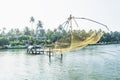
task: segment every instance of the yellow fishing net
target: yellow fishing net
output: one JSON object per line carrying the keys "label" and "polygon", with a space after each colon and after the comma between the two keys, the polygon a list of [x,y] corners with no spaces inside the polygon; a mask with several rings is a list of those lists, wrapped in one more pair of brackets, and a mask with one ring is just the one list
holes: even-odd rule
{"label": "yellow fishing net", "polygon": [[88,36],[84,39],[83,38],[81,39],[79,35],[74,33],[71,33],[70,38],[71,36],[71,41],[70,42],[68,41],[69,42],[65,41],[65,37],[61,39],[63,41],[61,42],[57,41],[55,45],[55,48],[52,49],[53,52],[61,53],[65,53],[71,51],[77,50],[82,48],[90,44],[95,44],[100,40],[104,33],[101,31],[99,32],[93,32],[92,35]]}
{"label": "yellow fishing net", "polygon": [[[102,30],[97,30],[99,31],[93,30],[91,30],[87,32],[84,30],[77,29],[75,30],[73,29],[72,20],[73,18],[75,23],[78,27],[78,25],[76,21],[75,21],[75,17],[70,16],[66,22],[65,26],[64,27],[66,26],[70,28],[68,32],[67,30],[65,35],[64,33],[63,36],[57,40],[54,44],[54,47],[51,51],[54,53],[64,53],[76,50],[78,50],[90,44],[95,44],[100,40],[104,33]],[[106,25],[103,24],[93,20],[85,18],[76,18],[77,19],[85,19],[99,24],[106,27],[108,29]]]}

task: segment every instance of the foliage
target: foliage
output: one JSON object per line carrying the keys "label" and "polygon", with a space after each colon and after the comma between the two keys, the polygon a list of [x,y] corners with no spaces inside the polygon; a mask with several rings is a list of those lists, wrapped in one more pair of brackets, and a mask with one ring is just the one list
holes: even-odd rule
{"label": "foliage", "polygon": [[[45,31],[43,28],[43,25],[41,21],[39,20],[36,26],[37,27],[35,28],[39,30],[30,30],[31,29],[27,26],[24,26],[26,27],[22,30],[24,31],[20,31],[18,28],[12,29],[7,32],[6,33],[6,28],[3,28],[0,34],[0,47],[4,47],[2,46],[7,45],[15,46],[20,45],[33,44],[42,45],[40,44],[44,45],[42,44],[47,45],[51,45],[58,40],[59,40],[66,35],[68,35],[69,37],[70,31],[68,31],[64,30],[64,29],[61,25],[57,28],[53,30],[48,29],[48,30]],[[113,31],[109,32],[104,32],[104,34],[100,41],[98,42],[101,43],[120,43],[120,32],[116,31],[112,32]],[[87,37],[89,36],[94,32],[91,30],[87,32],[84,30],[74,30],[73,33],[77,34],[81,40],[85,40],[86,38]],[[34,17],[31,17],[30,20],[31,24],[34,23],[35,20]],[[68,37],[66,37],[66,41],[70,41],[70,38]],[[43,36],[44,39],[40,39],[41,37],[39,36]],[[39,35],[37,34],[40,33]]]}
{"label": "foliage", "polygon": [[108,34],[108,32],[104,34],[100,41],[98,42],[109,43],[120,43],[120,32],[117,31],[113,32],[112,31],[110,32]]}
{"label": "foliage", "polygon": [[5,37],[0,37],[0,46],[4,47],[2,46],[7,45],[9,44],[9,40]]}

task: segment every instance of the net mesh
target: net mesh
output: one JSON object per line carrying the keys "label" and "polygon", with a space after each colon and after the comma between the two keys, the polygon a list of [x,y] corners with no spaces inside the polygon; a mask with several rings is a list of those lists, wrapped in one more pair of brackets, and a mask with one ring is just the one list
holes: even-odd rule
{"label": "net mesh", "polygon": [[54,43],[55,46],[52,50],[52,52],[61,53],[65,53],[71,51],[77,50],[82,48],[90,44],[95,44],[100,40],[104,33],[101,31],[97,31],[99,32],[95,32],[83,34],[85,36],[83,37],[79,35],[80,34],[74,33],[74,32],[67,36],[62,37],[60,40],[56,41],[55,45]]}

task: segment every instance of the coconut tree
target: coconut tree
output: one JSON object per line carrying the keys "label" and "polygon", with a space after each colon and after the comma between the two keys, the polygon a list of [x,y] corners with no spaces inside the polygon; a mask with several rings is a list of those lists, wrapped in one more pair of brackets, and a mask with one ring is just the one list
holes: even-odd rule
{"label": "coconut tree", "polygon": [[33,37],[34,33],[33,24],[35,21],[34,17],[32,16],[30,17],[31,29],[31,34]]}
{"label": "coconut tree", "polygon": [[[27,26],[25,27],[23,32],[25,36],[27,36],[27,40],[29,45],[30,40],[29,39],[30,34],[32,33],[30,32],[29,28]],[[31,38],[30,39],[31,39]]]}
{"label": "coconut tree", "polygon": [[35,21],[34,17],[32,17],[34,16],[30,17],[31,29],[33,29],[33,24]]}
{"label": "coconut tree", "polygon": [[25,27],[23,32],[25,36],[30,36],[30,31],[28,27],[27,26]]}
{"label": "coconut tree", "polygon": [[43,28],[43,26],[42,22],[39,20],[38,19],[37,28]]}
{"label": "coconut tree", "polygon": [[41,21],[39,20],[38,20],[36,32],[37,34],[36,33],[36,38],[43,41],[44,39],[45,41],[45,30],[43,29],[43,25]]}
{"label": "coconut tree", "polygon": [[2,35],[5,35],[5,32],[6,28],[4,26],[3,28]]}

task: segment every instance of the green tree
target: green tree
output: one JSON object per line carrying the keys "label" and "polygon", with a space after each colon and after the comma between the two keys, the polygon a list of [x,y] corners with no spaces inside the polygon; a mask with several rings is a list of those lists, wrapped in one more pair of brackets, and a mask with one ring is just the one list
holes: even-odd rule
{"label": "green tree", "polygon": [[38,19],[37,28],[43,28],[43,26],[42,22],[39,20]]}
{"label": "green tree", "polygon": [[40,40],[41,41],[45,41],[45,30],[43,28],[42,22],[39,20],[37,24],[36,34],[36,38]]}
{"label": "green tree", "polygon": [[31,29],[31,36],[34,36],[34,29],[33,26],[34,28],[33,24],[35,21],[34,17],[32,17],[34,16],[30,17]]}
{"label": "green tree", "polygon": [[18,36],[18,38],[21,34],[20,30],[17,28],[14,30],[16,36]]}
{"label": "green tree", "polygon": [[9,40],[5,37],[0,37],[0,46],[3,47],[5,46],[3,45],[8,45],[9,44]]}
{"label": "green tree", "polygon": [[3,26],[2,35],[5,35],[5,32],[6,28],[4,27]]}
{"label": "green tree", "polygon": [[35,21],[34,17],[32,15],[30,18],[31,28],[33,31],[33,24]]}
{"label": "green tree", "polygon": [[31,33],[29,28],[26,26],[24,29],[23,34],[27,36],[30,36],[30,32]]}

